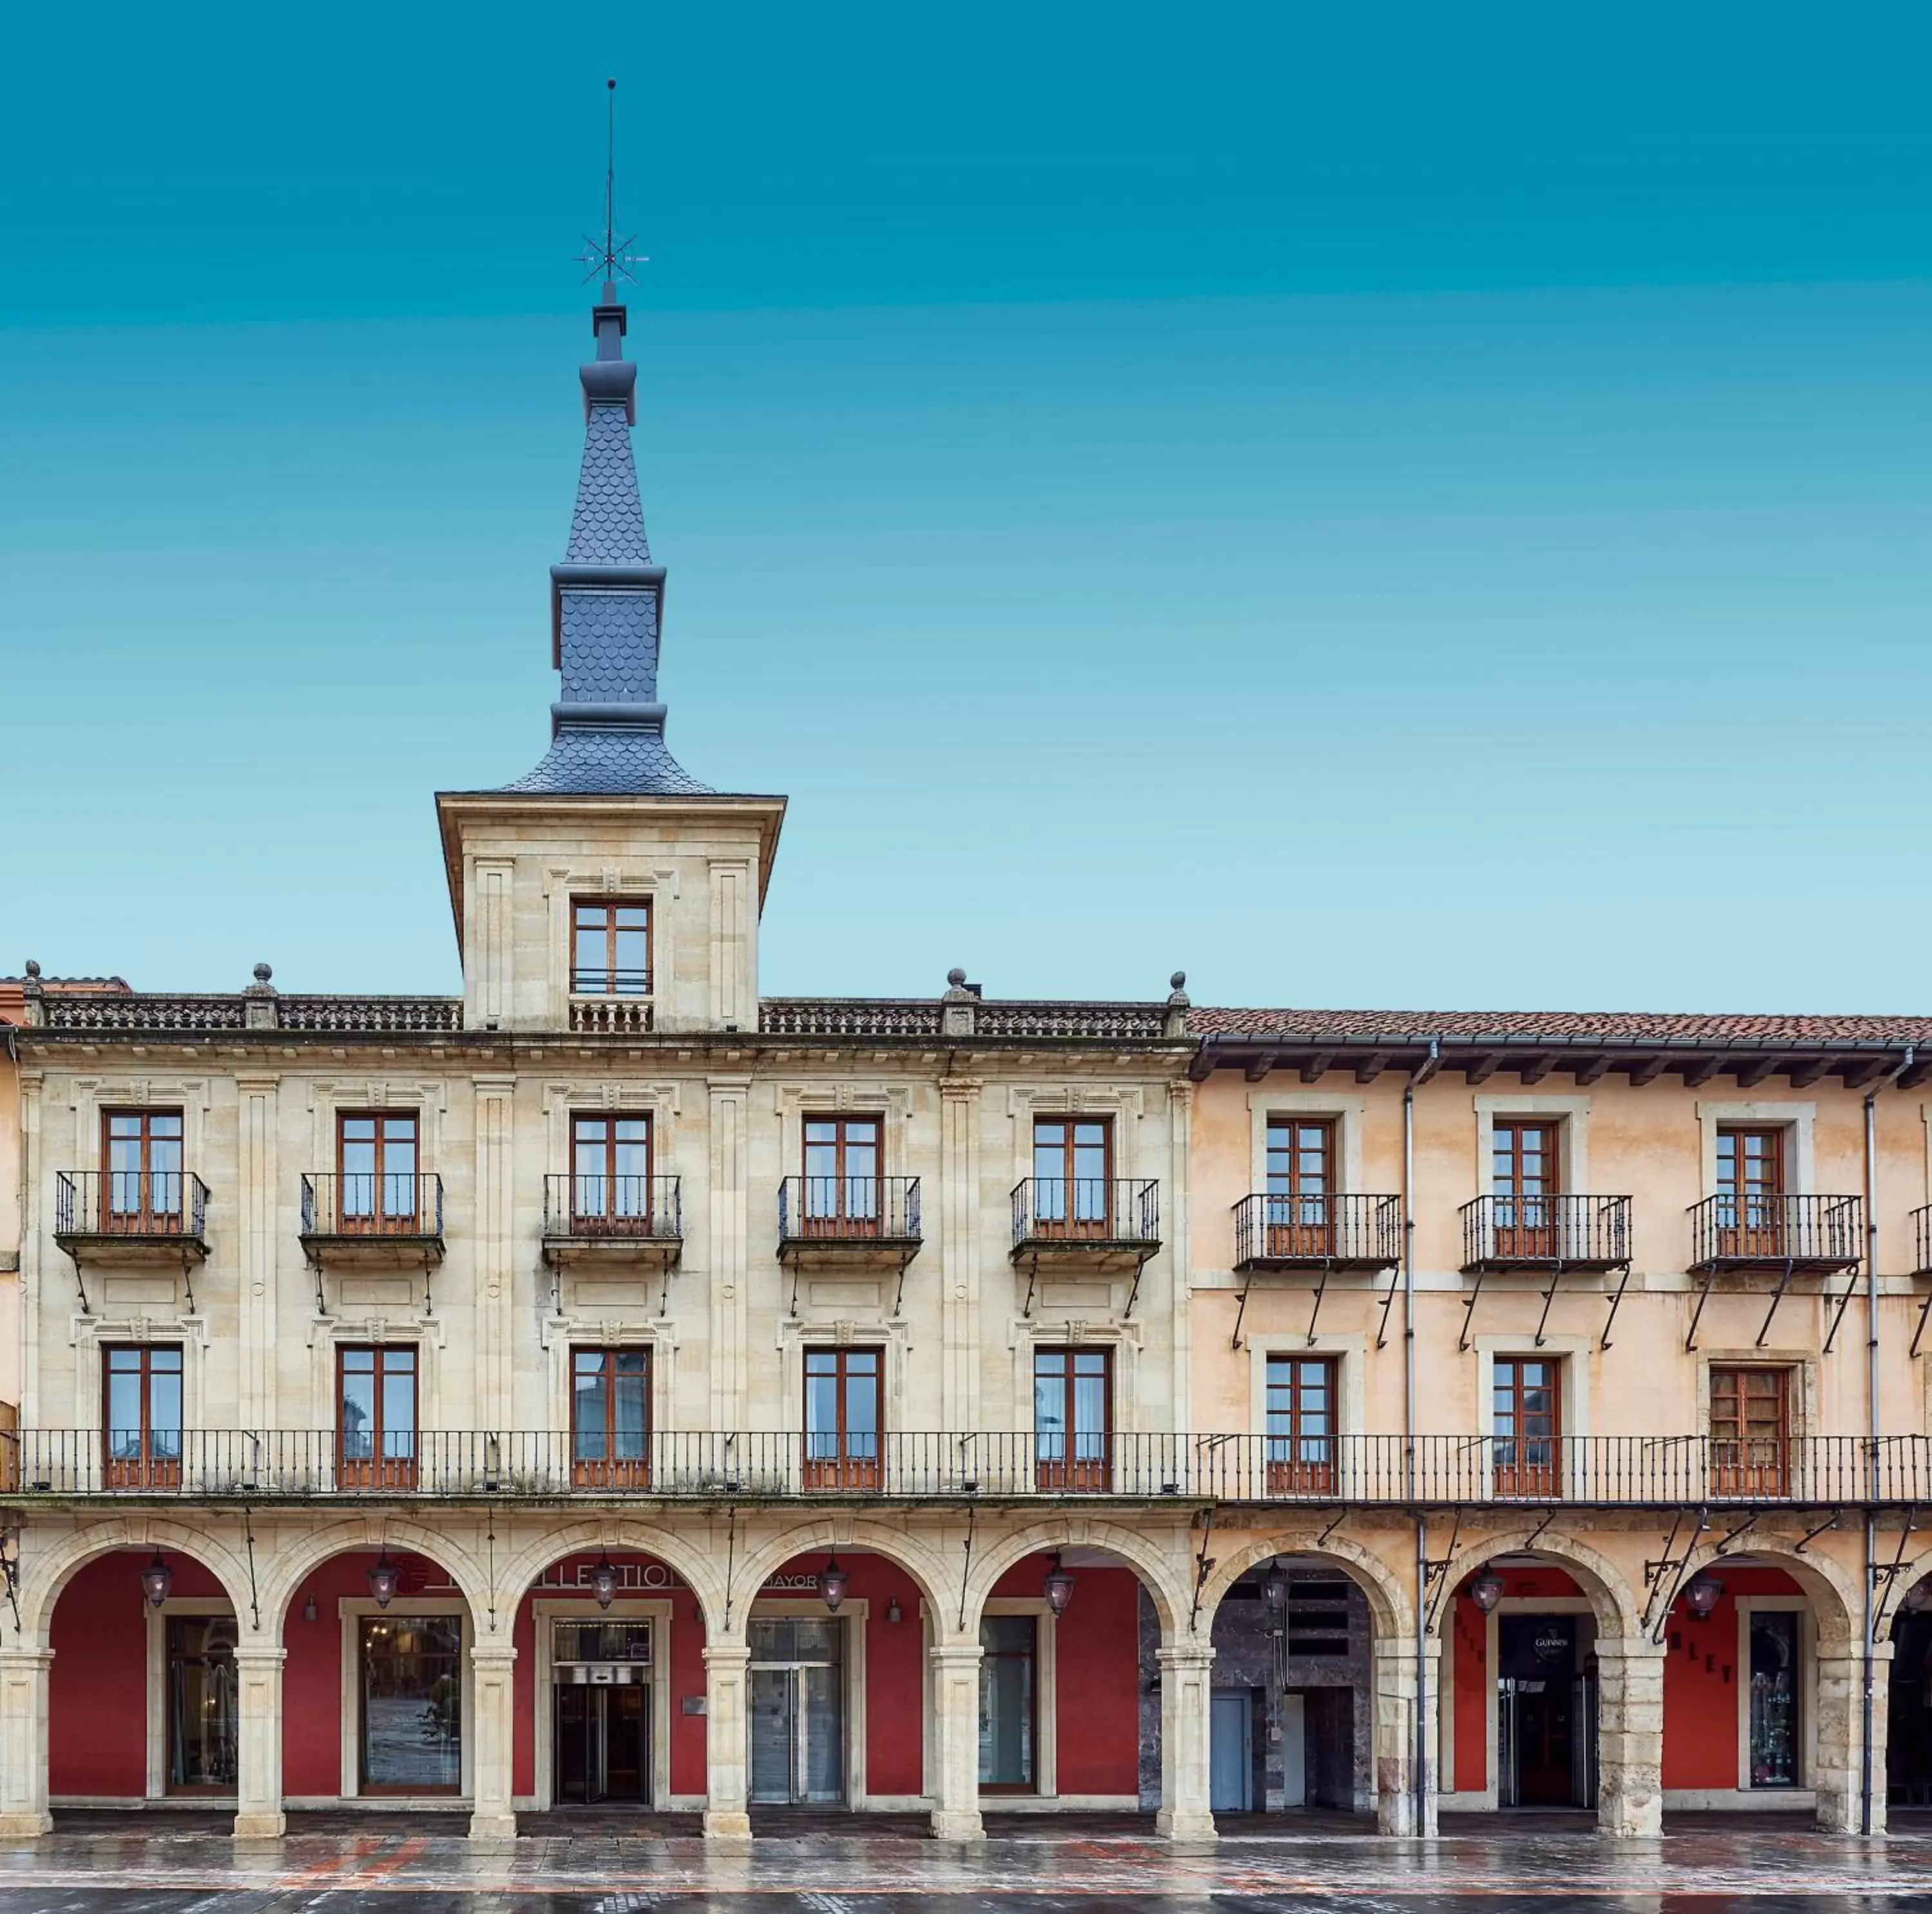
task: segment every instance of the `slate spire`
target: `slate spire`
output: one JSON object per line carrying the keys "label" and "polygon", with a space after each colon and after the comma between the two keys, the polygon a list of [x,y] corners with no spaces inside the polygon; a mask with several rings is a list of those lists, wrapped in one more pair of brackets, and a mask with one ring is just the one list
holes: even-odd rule
{"label": "slate spire", "polygon": [[687,794],[710,791],[678,766],[664,742],[665,710],[656,688],[666,574],[650,560],[629,435],[635,418],[636,366],[622,356],[628,315],[609,279],[592,314],[597,356],[579,371],[586,420],[584,453],[566,558],[550,568],[554,666],[562,673],[562,698],[551,707],[553,743],[541,764],[504,790],[565,794]]}

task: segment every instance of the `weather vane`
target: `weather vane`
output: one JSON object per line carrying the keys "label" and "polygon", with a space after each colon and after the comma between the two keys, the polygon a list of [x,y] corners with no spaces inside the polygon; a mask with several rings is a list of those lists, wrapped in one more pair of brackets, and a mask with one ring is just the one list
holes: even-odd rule
{"label": "weather vane", "polygon": [[604,230],[601,242],[593,236],[585,235],[586,252],[578,256],[578,262],[587,266],[584,284],[601,277],[604,281],[607,296],[614,297],[616,282],[620,278],[635,283],[632,266],[648,262],[647,256],[637,256],[629,250],[636,236],[616,237],[614,221],[614,95],[616,82],[614,76],[606,80],[608,104]]}

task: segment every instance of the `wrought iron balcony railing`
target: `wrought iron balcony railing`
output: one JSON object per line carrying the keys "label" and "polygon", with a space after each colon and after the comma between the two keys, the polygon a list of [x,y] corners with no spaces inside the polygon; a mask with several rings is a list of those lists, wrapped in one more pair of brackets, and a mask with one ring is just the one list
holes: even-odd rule
{"label": "wrought iron balcony railing", "polygon": [[305,1242],[330,1239],[404,1238],[442,1241],[443,1235],[442,1189],[440,1175],[416,1174],[352,1174],[316,1173],[302,1177],[301,1234]]}
{"label": "wrought iron balcony railing", "polygon": [[546,1241],[594,1240],[676,1242],[682,1238],[680,1182],[677,1176],[550,1174],[545,1178],[544,1233]]}
{"label": "wrought iron balcony railing", "polygon": [[1560,1195],[1483,1196],[1462,1207],[1464,1271],[1564,1269],[1602,1270],[1626,1266],[1631,1259],[1630,1197]]}
{"label": "wrought iron balcony railing", "polygon": [[130,1242],[176,1243],[205,1251],[208,1190],[199,1177],[184,1171],[62,1172],[56,1178],[54,1233],[56,1241],[65,1245],[90,1240],[120,1239]]}
{"label": "wrought iron balcony railing", "polygon": [[334,1431],[150,1430],[138,1442],[98,1429],[0,1435],[0,1492],[14,1496],[521,1498],[643,1497],[661,1500],[1031,1501],[1067,1497],[1406,1507],[1538,1504],[1667,1508],[1716,1503],[1819,1506],[1932,1503],[1932,1439],[1920,1436],[1738,1439],[1693,1435],[1532,1438],[1500,1436],[886,1432],[867,1438],[866,1451],[828,1460],[818,1439],[792,1432],[654,1432],[626,1438],[623,1453],[611,1454],[602,1430],[574,1436],[559,1432],[388,1432],[380,1458],[345,1454]]}
{"label": "wrought iron balcony railing", "polygon": [[778,1231],[781,1252],[796,1246],[917,1243],[921,1237],[919,1178],[797,1175],[783,1178],[778,1191]]}
{"label": "wrought iron balcony railing", "polygon": [[1372,1269],[1392,1268],[1401,1261],[1402,1205],[1399,1196],[1361,1194],[1285,1195],[1256,1193],[1234,1205],[1236,1270],[1332,1267]]}
{"label": "wrought iron balcony railing", "polygon": [[1914,1247],[1913,1274],[1922,1276],[1932,1274],[1932,1205],[1924,1206],[1911,1212]]}
{"label": "wrought iron balcony railing", "polygon": [[1855,1268],[1864,1256],[1863,1202],[1857,1196],[1719,1195],[1690,1207],[1694,1242],[1690,1268],[1694,1273],[1724,1269],[1766,1269],[1827,1273]]}
{"label": "wrought iron balcony railing", "polygon": [[1013,1244],[1016,1251],[1042,1246],[1141,1248],[1151,1252],[1160,1243],[1159,1184],[1151,1179],[1052,1178],[1023,1179],[1012,1192]]}

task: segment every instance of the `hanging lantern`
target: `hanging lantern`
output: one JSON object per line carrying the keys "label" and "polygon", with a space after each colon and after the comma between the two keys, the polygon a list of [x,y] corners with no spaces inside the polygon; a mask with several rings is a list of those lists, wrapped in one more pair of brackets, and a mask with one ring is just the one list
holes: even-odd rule
{"label": "hanging lantern", "polygon": [[368,1580],[371,1593],[379,1607],[386,1610],[398,1592],[400,1581],[400,1573],[387,1556],[386,1547],[379,1556],[378,1562],[368,1570]]}
{"label": "hanging lantern", "polygon": [[158,1610],[167,1599],[172,1587],[174,1574],[157,1546],[150,1564],[141,1571],[140,1582],[147,1601],[152,1606]]}
{"label": "hanging lantern", "polygon": [[614,1600],[619,1582],[618,1570],[608,1559],[608,1552],[604,1552],[592,1570],[590,1586],[600,1608],[608,1610]]}
{"label": "hanging lantern", "polygon": [[1045,1578],[1042,1588],[1051,1611],[1057,1617],[1064,1615],[1072,1597],[1076,1584],[1074,1576],[1064,1568],[1060,1552],[1056,1550],[1052,1568]]}
{"label": "hanging lantern", "polygon": [[1922,1612],[1932,1604],[1932,1579],[1922,1579],[1913,1585],[1904,1597],[1900,1605],[1904,1611],[1916,1613]]}
{"label": "hanging lantern", "polygon": [[838,1564],[836,1552],[829,1556],[826,1566],[820,1573],[818,1580],[818,1588],[829,1611],[836,1614],[845,1599],[850,1587],[850,1574]]}
{"label": "hanging lantern", "polygon": [[1273,1615],[1279,1616],[1284,1610],[1288,1580],[1278,1561],[1273,1562],[1262,1584],[1262,1592],[1268,1607]]}
{"label": "hanging lantern", "polygon": [[1486,1564],[1468,1586],[1468,1593],[1479,1610],[1486,1615],[1493,1611],[1504,1594],[1505,1585],[1502,1577],[1492,1564]]}
{"label": "hanging lantern", "polygon": [[1724,1583],[1716,1576],[1701,1573],[1692,1579],[1684,1592],[1684,1601],[1692,1616],[1699,1619],[1708,1618],[1714,1611],[1724,1591]]}

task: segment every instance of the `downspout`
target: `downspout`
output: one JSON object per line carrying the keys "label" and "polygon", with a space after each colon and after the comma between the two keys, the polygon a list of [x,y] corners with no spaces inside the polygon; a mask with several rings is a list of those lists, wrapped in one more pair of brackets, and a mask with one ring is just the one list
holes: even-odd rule
{"label": "downspout", "polygon": [[1866,1237],[1867,1369],[1869,1449],[1864,1526],[1865,1558],[1862,1709],[1861,1791],[1861,1833],[1868,1838],[1873,1833],[1874,1771],[1871,1741],[1875,1719],[1875,1678],[1877,1616],[1876,1504],[1879,1491],[1879,1447],[1882,1435],[1880,1394],[1879,1290],[1877,1270],[1876,1102],[1880,1090],[1894,1086],[1915,1063],[1916,1046],[1908,1043],[1898,1068],[1868,1090],[1864,1099],[1864,1200]]}
{"label": "downspout", "polygon": [[1430,1038],[1428,1057],[1409,1076],[1403,1092],[1403,1232],[1405,1475],[1407,1495],[1415,1512],[1415,1708],[1412,1771],[1415,1834],[1425,1832],[1428,1764],[1427,1708],[1427,1545],[1426,1518],[1415,1501],[1418,1485],[1416,1461],[1417,1348],[1414,1276],[1414,1095],[1440,1068],[1442,1039],[1438,1036]]}

